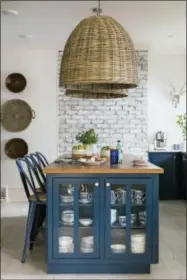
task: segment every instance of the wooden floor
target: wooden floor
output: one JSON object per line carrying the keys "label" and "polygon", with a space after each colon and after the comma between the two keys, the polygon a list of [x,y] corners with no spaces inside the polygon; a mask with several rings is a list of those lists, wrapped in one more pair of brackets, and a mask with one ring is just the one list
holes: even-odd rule
{"label": "wooden floor", "polygon": [[23,243],[27,209],[27,205],[22,203],[2,204],[1,209],[2,220],[1,225],[1,279],[186,279],[186,202],[182,201],[171,201],[167,202],[160,202],[160,260],[159,264],[151,266],[151,274],[139,275],[129,275],[125,274],[121,275],[103,275],[95,274],[90,275],[86,274],[82,275],[46,275],[45,271],[44,252],[43,246],[37,246],[29,256],[25,264],[21,264],[20,260]]}

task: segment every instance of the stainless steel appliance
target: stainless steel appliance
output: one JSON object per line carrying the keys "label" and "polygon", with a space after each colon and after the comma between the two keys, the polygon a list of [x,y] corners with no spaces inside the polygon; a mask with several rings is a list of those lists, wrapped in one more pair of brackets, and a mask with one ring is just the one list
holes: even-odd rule
{"label": "stainless steel appliance", "polygon": [[155,136],[155,149],[163,150],[166,149],[166,143],[167,137],[166,133],[162,131],[158,131]]}

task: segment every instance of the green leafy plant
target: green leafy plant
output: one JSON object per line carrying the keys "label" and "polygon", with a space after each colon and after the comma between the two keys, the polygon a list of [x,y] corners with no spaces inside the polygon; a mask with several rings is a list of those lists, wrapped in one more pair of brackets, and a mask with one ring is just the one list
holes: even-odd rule
{"label": "green leafy plant", "polygon": [[177,116],[176,122],[179,126],[181,128],[183,140],[186,140],[187,128],[186,124],[187,120],[187,114],[185,113],[183,114],[181,114]]}
{"label": "green leafy plant", "polygon": [[85,145],[87,145],[96,144],[98,141],[98,137],[95,132],[94,129],[91,129],[82,133],[80,133],[76,136],[76,140]]}

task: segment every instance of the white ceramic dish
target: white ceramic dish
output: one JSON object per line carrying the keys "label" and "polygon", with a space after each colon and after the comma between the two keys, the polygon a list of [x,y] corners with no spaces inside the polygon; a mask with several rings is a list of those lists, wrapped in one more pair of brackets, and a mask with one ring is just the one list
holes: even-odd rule
{"label": "white ceramic dish", "polygon": [[79,202],[83,204],[87,204],[91,202],[90,200],[86,199],[80,199]]}
{"label": "white ceramic dish", "polygon": [[145,234],[140,234],[136,233],[138,234],[134,234],[130,237],[138,239],[145,238]]}
{"label": "white ceramic dish", "polygon": [[93,248],[86,248],[82,246],[81,249],[80,247],[81,252],[86,253],[93,253]]}
{"label": "white ceramic dish", "polygon": [[93,220],[92,219],[88,219],[84,218],[86,219],[79,219],[80,224],[84,226],[88,226],[92,224],[93,222]]}
{"label": "white ceramic dish", "polygon": [[78,161],[82,163],[85,163],[87,160],[84,158],[80,158]]}
{"label": "white ceramic dish", "polygon": [[112,244],[111,246],[111,250],[115,253],[124,253],[126,249],[126,246],[122,244]]}
{"label": "white ceramic dish", "polygon": [[88,161],[84,164],[94,166],[98,166],[104,163],[106,160],[96,161],[86,160]]}
{"label": "white ceramic dish", "polygon": [[71,246],[59,246],[59,253],[73,253],[73,244],[69,245]]}
{"label": "white ceramic dish", "polygon": [[132,235],[131,237],[132,241],[139,242],[140,242],[144,241],[145,243],[145,235],[143,234],[135,234],[137,235]]}
{"label": "white ceramic dish", "polygon": [[74,201],[74,197],[70,195],[64,196],[65,195],[60,195],[60,201],[64,203],[72,203]]}
{"label": "white ceramic dish", "polygon": [[140,248],[132,247],[131,250],[132,253],[145,253],[145,247]]}
{"label": "white ceramic dish", "polygon": [[111,225],[116,222],[116,221],[117,217],[116,219],[117,214],[117,210],[115,209],[111,209]]}
{"label": "white ceramic dish", "polygon": [[61,221],[60,223],[64,226],[71,226],[75,223],[73,222],[65,222]]}
{"label": "white ceramic dish", "polygon": [[68,210],[64,210],[66,211],[62,211],[61,216],[61,220],[65,223],[73,223],[74,221],[74,211]]}
{"label": "white ceramic dish", "polygon": [[90,159],[86,159],[82,158],[78,160],[80,162],[86,165],[91,165],[98,166],[106,161],[105,159],[104,159],[97,161]]}
{"label": "white ceramic dish", "polygon": [[73,238],[69,236],[60,236],[59,239],[59,246],[62,247],[67,247],[71,245],[73,241]]}
{"label": "white ceramic dish", "polygon": [[136,250],[136,249],[139,250],[140,249],[144,249],[145,248],[145,244],[139,245],[132,244],[132,246],[131,247]]}
{"label": "white ceramic dish", "polygon": [[118,219],[119,220],[119,224],[123,227],[127,226],[126,225],[126,216],[119,216]]}
{"label": "white ceramic dish", "polygon": [[94,237],[92,236],[87,236],[82,238],[81,239],[81,244],[85,244],[86,246],[86,244],[91,245],[93,246],[94,242]]}
{"label": "white ceramic dish", "polygon": [[119,222],[119,223],[122,227],[126,227],[126,222]]}

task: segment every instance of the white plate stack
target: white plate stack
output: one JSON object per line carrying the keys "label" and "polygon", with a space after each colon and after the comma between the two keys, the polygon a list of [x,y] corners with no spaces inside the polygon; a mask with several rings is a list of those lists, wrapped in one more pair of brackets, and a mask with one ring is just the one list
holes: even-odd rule
{"label": "white plate stack", "polygon": [[69,236],[60,236],[59,239],[59,253],[72,253],[73,251],[73,238]]}
{"label": "white plate stack", "polygon": [[94,237],[92,236],[89,236],[81,238],[81,249],[80,247],[81,252],[86,253],[93,253],[93,251]]}
{"label": "white plate stack", "polygon": [[125,253],[126,247],[125,245],[121,244],[113,244],[112,243],[111,248],[114,254],[115,253]]}
{"label": "white plate stack", "polygon": [[132,253],[145,253],[145,234],[135,234],[131,236],[131,249]]}

